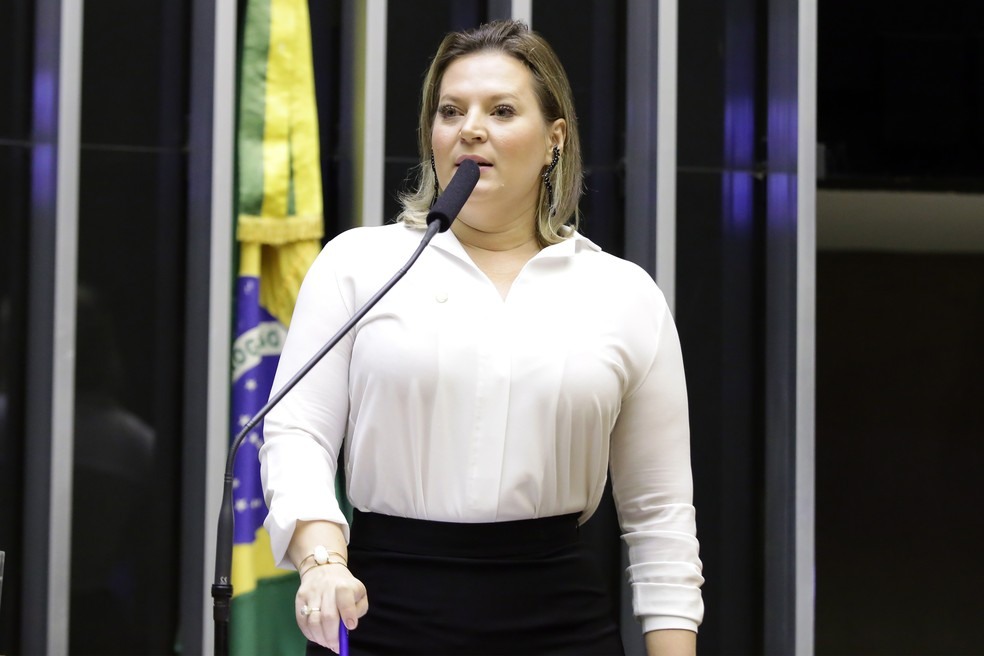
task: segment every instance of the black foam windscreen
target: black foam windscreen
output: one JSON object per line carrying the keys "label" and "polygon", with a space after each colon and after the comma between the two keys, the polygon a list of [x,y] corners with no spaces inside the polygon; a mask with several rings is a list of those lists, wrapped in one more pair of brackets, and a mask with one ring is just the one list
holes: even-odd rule
{"label": "black foam windscreen", "polygon": [[448,230],[472,192],[480,176],[479,166],[473,160],[465,159],[460,164],[457,171],[446,188],[429,211],[427,218],[428,225],[435,221],[440,221],[440,233]]}

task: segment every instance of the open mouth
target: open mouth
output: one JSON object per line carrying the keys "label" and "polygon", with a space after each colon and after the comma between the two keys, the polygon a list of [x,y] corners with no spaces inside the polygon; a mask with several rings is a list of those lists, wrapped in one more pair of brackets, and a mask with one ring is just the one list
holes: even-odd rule
{"label": "open mouth", "polygon": [[460,166],[461,162],[465,160],[465,159],[469,159],[474,162],[481,168],[490,167],[494,166],[489,162],[485,161],[468,157],[463,157],[455,163],[455,167]]}

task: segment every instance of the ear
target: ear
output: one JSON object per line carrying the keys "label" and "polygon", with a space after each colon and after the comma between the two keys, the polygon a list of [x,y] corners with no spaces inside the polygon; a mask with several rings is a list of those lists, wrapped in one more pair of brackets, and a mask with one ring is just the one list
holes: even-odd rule
{"label": "ear", "polygon": [[567,131],[566,119],[560,118],[552,122],[548,130],[548,145],[545,164],[548,166],[553,156],[553,148],[558,147],[562,152],[566,141]]}

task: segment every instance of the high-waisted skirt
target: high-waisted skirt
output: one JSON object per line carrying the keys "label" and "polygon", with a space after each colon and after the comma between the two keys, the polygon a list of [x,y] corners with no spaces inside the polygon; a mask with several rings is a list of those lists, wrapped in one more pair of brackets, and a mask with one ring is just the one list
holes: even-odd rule
{"label": "high-waisted skirt", "polygon": [[[529,520],[477,524],[424,521],[356,511],[352,526],[348,567],[366,585],[370,608],[349,637],[351,655],[415,654],[496,655],[515,654],[624,654],[605,580],[578,537],[577,514]],[[307,654],[329,654],[328,650],[309,642]]]}

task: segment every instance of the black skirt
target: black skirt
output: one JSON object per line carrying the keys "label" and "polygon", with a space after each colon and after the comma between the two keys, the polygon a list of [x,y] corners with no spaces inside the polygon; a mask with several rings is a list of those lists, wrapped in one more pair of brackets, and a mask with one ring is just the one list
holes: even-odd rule
{"label": "black skirt", "polygon": [[[355,512],[348,555],[350,570],[367,586],[369,610],[349,637],[351,655],[416,654],[495,655],[516,654],[623,654],[619,631],[603,576],[579,540],[577,515],[481,524],[437,522]],[[309,642],[307,654],[330,654],[328,650]]]}

